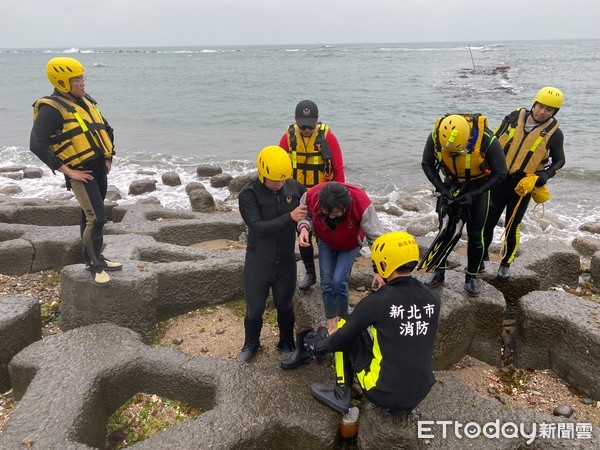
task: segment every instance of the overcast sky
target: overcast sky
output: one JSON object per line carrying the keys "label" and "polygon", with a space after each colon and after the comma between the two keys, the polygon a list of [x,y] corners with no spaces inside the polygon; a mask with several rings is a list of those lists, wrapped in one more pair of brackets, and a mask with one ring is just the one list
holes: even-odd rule
{"label": "overcast sky", "polygon": [[476,0],[163,0],[0,0],[0,48],[20,48],[24,47],[61,48],[167,46],[205,46],[271,44],[310,44],[469,41],[600,38],[600,2],[596,0],[502,0],[497,2]]}

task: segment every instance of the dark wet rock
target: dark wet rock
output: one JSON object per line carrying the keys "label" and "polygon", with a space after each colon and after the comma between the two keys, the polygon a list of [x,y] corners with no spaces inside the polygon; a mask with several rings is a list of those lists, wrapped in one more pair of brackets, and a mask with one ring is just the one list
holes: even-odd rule
{"label": "dark wet rock", "polygon": [[0,296],[0,393],[8,391],[11,386],[8,370],[8,365],[11,359],[18,353],[26,347],[36,341],[41,339],[41,323],[40,306],[35,298],[24,296]]}
{"label": "dark wet rock", "polygon": [[0,189],[0,194],[8,195],[10,196],[19,194],[22,192],[22,188],[20,186],[16,185],[9,185]]}
{"label": "dark wet rock", "polygon": [[416,237],[424,236],[431,232],[439,230],[438,229],[437,219],[434,219],[432,215],[428,218],[422,218],[413,222],[408,226],[406,231]]}
{"label": "dark wet rock", "polygon": [[105,200],[108,201],[114,201],[122,199],[123,197],[121,193],[117,187],[113,185],[109,185],[107,189],[107,192]]}
{"label": "dark wet rock", "polygon": [[171,186],[178,186],[182,184],[181,181],[180,176],[175,172],[166,172],[162,174],[161,178],[164,185]]}
{"label": "dark wet rock", "polygon": [[33,179],[42,178],[43,174],[43,170],[40,168],[35,168],[29,167],[23,170],[23,177],[26,179]]}
{"label": "dark wet rock", "polygon": [[553,291],[537,291],[526,295],[518,302],[517,319],[515,331],[514,366],[525,369],[531,368],[537,370],[550,369],[572,386],[593,398],[600,398],[600,364],[600,304],[594,303],[565,292]]}
{"label": "dark wet rock", "polygon": [[0,176],[14,180],[22,180],[23,178],[23,173],[21,172],[7,172],[3,173],[0,173]]}
{"label": "dark wet rock", "polygon": [[402,209],[406,211],[419,212],[421,209],[420,205],[418,201],[408,197],[401,197],[397,200]]}
{"label": "dark wet rock", "polygon": [[230,181],[228,185],[228,189],[230,192],[232,198],[235,198],[243,188],[244,186],[257,177],[257,173],[248,173],[235,177]]}
{"label": "dark wet rock", "polygon": [[155,196],[147,196],[149,197],[142,198],[137,201],[137,204],[148,205],[159,205],[160,207],[161,203],[160,200]]}
{"label": "dark wet rock", "polygon": [[189,193],[189,197],[192,211],[196,212],[200,212],[209,213],[215,211],[215,202],[213,196],[206,190],[194,190]]}
{"label": "dark wet rock", "polygon": [[600,287],[600,250],[594,253],[591,259],[590,266],[590,274],[592,278],[592,284],[596,287]]}
{"label": "dark wet rock", "polygon": [[8,165],[10,166],[6,166],[0,167],[0,174],[8,173],[13,172],[17,172],[22,171],[26,169],[26,165]]}
{"label": "dark wet rock", "polygon": [[595,234],[600,234],[600,221],[596,221],[592,222],[589,222],[582,224],[579,228],[580,231],[584,231],[589,232]]}
{"label": "dark wet rock", "polygon": [[132,182],[129,187],[129,192],[128,190],[129,195],[140,195],[144,193],[151,192],[156,190],[156,185],[157,181],[153,179],[145,179],[141,180],[137,180]]}
{"label": "dark wet rock", "polygon": [[194,191],[195,190],[204,190],[206,189],[203,183],[197,182],[189,182],[185,187],[185,191],[188,196],[189,196],[190,192]]}
{"label": "dark wet rock", "polygon": [[183,339],[181,338],[176,338],[172,340],[172,343],[175,345],[181,345],[183,343]]}
{"label": "dark wet rock", "polygon": [[396,205],[392,204],[387,204],[383,206],[383,211],[388,214],[398,217],[401,217],[404,213],[402,209]]}
{"label": "dark wet rock", "polygon": [[141,169],[140,169],[136,171],[136,174],[142,175],[151,176],[157,175],[157,172],[149,170]]}
{"label": "dark wet rock", "polygon": [[569,406],[563,405],[561,405],[554,408],[553,413],[554,416],[562,416],[568,418],[573,414],[573,410],[574,409]]}
{"label": "dark wet rock", "polygon": [[215,334],[220,335],[224,334],[225,332],[225,330],[221,328],[219,328],[215,330]]}
{"label": "dark wet rock", "polygon": [[594,405],[596,402],[594,400],[586,397],[587,398],[583,398],[579,401],[585,405],[589,405],[587,406]]}
{"label": "dark wet rock", "polygon": [[223,172],[221,167],[211,164],[202,164],[196,167],[196,173],[197,177],[202,178],[206,178],[214,176],[219,174]]}
{"label": "dark wet rock", "polygon": [[577,252],[584,256],[592,256],[595,252],[600,251],[600,237],[576,237],[572,243],[573,248],[577,250]]}
{"label": "dark wet rock", "polygon": [[233,180],[233,176],[228,173],[222,173],[215,175],[210,178],[210,183],[212,187],[216,188],[220,188],[227,187],[229,183]]}

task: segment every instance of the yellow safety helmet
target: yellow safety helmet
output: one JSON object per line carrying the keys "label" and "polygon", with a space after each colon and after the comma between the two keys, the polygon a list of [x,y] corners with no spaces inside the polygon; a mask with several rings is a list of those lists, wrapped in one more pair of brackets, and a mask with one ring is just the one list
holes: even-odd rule
{"label": "yellow safety helmet", "polygon": [[439,140],[443,151],[447,151],[455,153],[462,153],[466,151],[467,145],[470,137],[471,129],[469,122],[461,115],[454,114],[444,117],[439,126],[437,131]]}
{"label": "yellow safety helmet", "polygon": [[52,85],[60,91],[67,93],[71,90],[69,79],[76,77],[81,76],[85,73],[85,69],[79,61],[73,58],[67,57],[54,57],[47,63],[46,70],[47,76]]}
{"label": "yellow safety helmet", "polygon": [[548,87],[544,87],[538,91],[533,101],[533,106],[535,106],[536,102],[542,103],[542,104],[556,109],[555,114],[561,108],[563,101],[564,96],[561,90],[554,87]]}
{"label": "yellow safety helmet", "polygon": [[257,158],[257,164],[259,180],[264,183],[265,178],[274,181],[282,181],[292,177],[292,166],[290,158],[287,152],[282,148],[278,146],[269,146],[262,149]]}
{"label": "yellow safety helmet", "polygon": [[419,260],[419,248],[413,236],[406,232],[391,232],[382,235],[374,241],[371,250],[371,257],[375,270],[384,278],[388,278],[394,271],[408,263],[414,262],[416,267]]}

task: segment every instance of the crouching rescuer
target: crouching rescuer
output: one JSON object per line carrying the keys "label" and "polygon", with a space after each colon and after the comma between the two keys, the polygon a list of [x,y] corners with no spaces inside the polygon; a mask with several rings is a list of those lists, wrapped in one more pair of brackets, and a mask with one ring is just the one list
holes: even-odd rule
{"label": "crouching rescuer", "polygon": [[312,384],[310,389],[313,397],[339,412],[346,414],[350,408],[352,397],[351,389],[355,373],[366,398],[375,405],[398,415],[408,415],[426,397],[434,383],[432,367],[433,351],[440,311],[440,296],[411,275],[419,260],[419,250],[414,237],[405,232],[391,232],[378,237],[373,244],[371,254],[374,271],[384,278],[385,284],[359,302],[351,314],[340,319],[338,331],[328,337],[326,328],[320,326],[317,332],[308,333],[304,339],[304,350],[318,356],[329,352],[334,353],[336,385]]}

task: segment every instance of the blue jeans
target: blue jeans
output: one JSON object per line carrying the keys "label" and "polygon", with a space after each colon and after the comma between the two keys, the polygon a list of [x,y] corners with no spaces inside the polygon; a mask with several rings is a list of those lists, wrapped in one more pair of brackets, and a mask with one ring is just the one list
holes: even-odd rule
{"label": "blue jeans", "polygon": [[324,305],[325,315],[327,319],[338,317],[346,316],[348,311],[348,284],[353,264],[360,251],[360,246],[348,251],[334,251],[326,244],[318,239],[319,256],[318,256],[320,272],[320,286],[322,290],[322,296]]}

